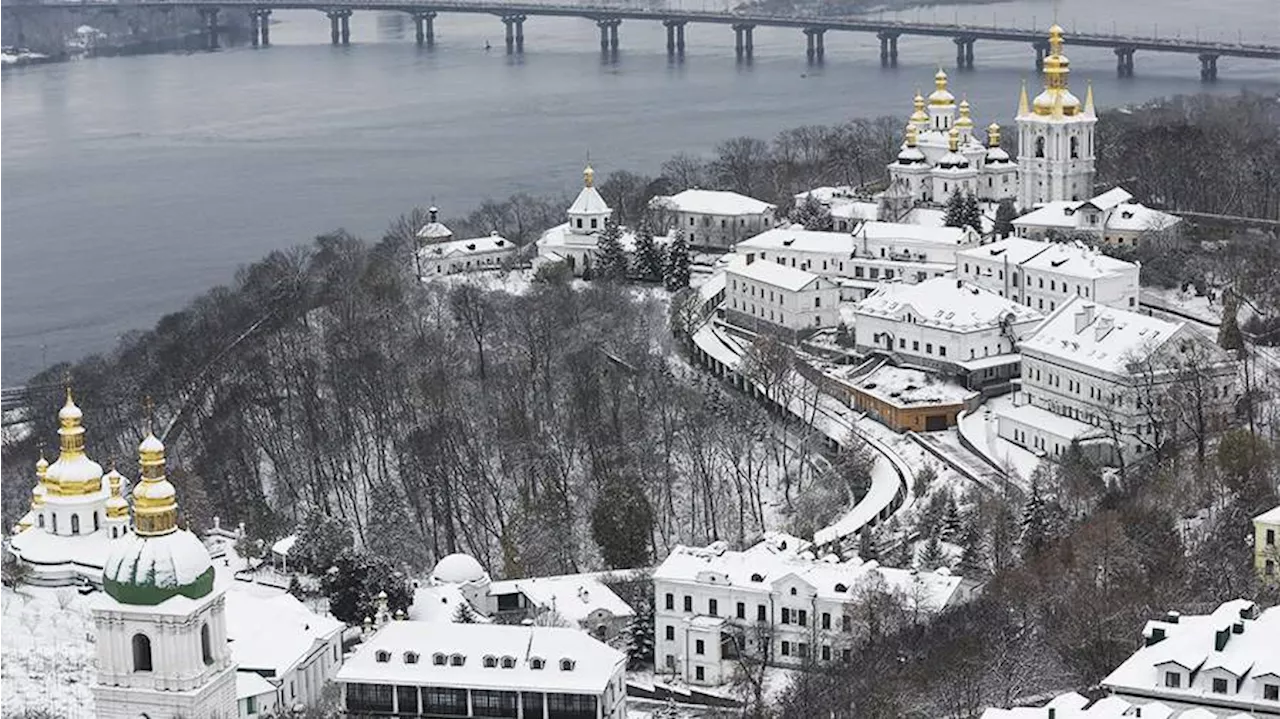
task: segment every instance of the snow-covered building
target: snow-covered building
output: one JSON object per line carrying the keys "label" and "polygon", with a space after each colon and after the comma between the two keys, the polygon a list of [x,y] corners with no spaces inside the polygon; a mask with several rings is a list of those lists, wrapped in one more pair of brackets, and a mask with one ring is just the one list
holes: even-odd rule
{"label": "snow-covered building", "polygon": [[[1042,706],[1032,706],[1008,708],[989,708],[982,713],[981,719],[1065,719],[1174,719],[1213,719],[1214,715],[1208,717],[1186,714],[1158,702],[1146,703],[1139,705],[1114,695],[1102,697],[1094,701],[1074,691],[1056,696]],[[1251,715],[1235,716],[1235,719],[1254,719]]]}
{"label": "snow-covered building", "polygon": [[490,585],[483,606],[478,609],[487,616],[503,623],[513,623],[529,619],[537,619],[550,613],[590,634],[601,641],[610,641],[624,632],[635,614],[632,608],[603,582],[610,573],[584,573],[578,574],[493,581]]}
{"label": "snow-covered building", "polygon": [[828,375],[833,381],[828,383],[827,391],[834,393],[841,390],[847,394],[843,399],[846,405],[866,413],[881,423],[897,431],[909,431],[921,432],[941,430],[957,425],[959,414],[976,409],[981,399],[979,393],[925,371],[904,367],[897,367],[883,362],[869,371],[860,371],[861,367],[847,366]]}
{"label": "snow-covered building", "polygon": [[225,604],[227,637],[237,669],[237,693],[247,692],[241,699],[242,716],[250,715],[248,697],[253,696],[255,713],[275,714],[310,705],[320,700],[325,683],[333,679],[342,663],[342,623],[330,617],[317,615],[288,593],[261,597],[249,591],[227,591]]}
{"label": "snow-covered building", "polygon": [[1202,365],[1191,371],[1195,382],[1199,384],[1201,409],[1212,428],[1223,424],[1237,397],[1234,360],[1212,342],[1183,323],[1172,323],[1138,313],[1105,306],[1074,296],[1059,306],[1035,331],[1019,343],[1022,356],[1021,387],[1014,397],[1014,406],[997,410],[998,436],[1037,452],[1057,456],[1075,440],[1107,464],[1140,456],[1174,435],[1176,429],[1168,418],[1165,397],[1172,384],[1188,378],[1180,369],[1187,358]]}
{"label": "snow-covered building", "polygon": [[690,246],[727,248],[736,242],[773,227],[776,207],[772,204],[730,191],[689,189],[673,195],[654,197],[648,205],[665,217],[665,226],[659,229],[663,231],[684,230]]}
{"label": "snow-covered building", "polygon": [[193,533],[177,528],[177,505],[174,487],[165,476],[164,445],[150,432],[139,446],[141,477],[133,492],[136,531],[105,542],[110,548],[102,578],[106,595],[92,609],[96,633],[97,675],[93,688],[95,716],[101,719],[134,719],[141,715],[156,717],[229,717],[238,713],[237,676],[228,641],[225,592],[230,577],[224,574],[217,583],[208,550]]}
{"label": "snow-covered building", "polygon": [[654,572],[655,610],[655,658],[657,671],[675,674],[690,684],[715,685],[730,680],[739,656],[754,655],[776,665],[797,666],[811,661],[826,662],[847,660],[861,628],[851,609],[872,592],[886,592],[909,611],[930,614],[970,598],[973,585],[943,570],[927,572],[881,567],[876,562],[840,561],[833,556],[815,559],[808,541],[774,533],[746,551],[730,551],[722,541],[703,548],[677,546]]}
{"label": "snow-covered building", "polygon": [[933,278],[917,284],[886,284],[855,306],[855,348],[864,353],[878,351],[894,358],[897,362],[926,368],[961,377],[964,385],[973,390],[1006,381],[1017,375],[1019,365],[1018,342],[1038,325],[1044,316],[1034,310],[963,280],[948,278]]}
{"label": "snow-covered building", "polygon": [[501,269],[520,249],[513,243],[494,232],[488,236],[423,244],[417,251],[419,277],[424,279],[451,274],[481,270]]}
{"label": "snow-covered building", "polygon": [[1035,209],[1013,220],[1014,231],[1018,237],[1039,239],[1053,235],[1070,236],[1086,235],[1097,242],[1109,245],[1135,246],[1143,237],[1156,233],[1165,233],[1175,230],[1181,221],[1179,217],[1133,202],[1131,194],[1122,188],[1117,187],[1084,201],[1062,200],[1044,203]]}
{"label": "snow-covered building", "polygon": [[104,476],[101,466],[86,454],[83,414],[68,389],[65,403],[59,412],[59,457],[50,465],[42,455],[36,466],[36,483],[32,491],[30,510],[19,522],[8,544],[9,551],[30,569],[29,583],[48,586],[62,586],[83,583],[100,585],[111,540],[131,533],[128,504],[123,495],[126,479],[113,469]]}
{"label": "snow-covered building", "polygon": [[343,688],[345,711],[350,715],[391,714],[400,716],[513,717],[543,717],[547,719],[626,719],[625,655],[575,629],[511,625],[390,621],[383,625],[344,665],[336,678]]}
{"label": "snow-covered building", "polygon": [[1029,104],[1026,88],[1022,87],[1016,119],[1019,134],[1018,181],[1017,205],[1025,211],[1045,203],[1059,201],[1079,201],[1092,196],[1095,176],[1095,154],[1094,137],[1097,120],[1091,85],[1083,103],[1068,89],[1069,60],[1063,53],[1063,29],[1055,23],[1049,30],[1049,53],[1043,60],[1044,89]]}
{"label": "snow-covered building", "polygon": [[997,201],[1015,194],[1018,167],[1000,147],[999,125],[988,125],[986,145],[976,134],[969,103],[965,99],[957,106],[954,95],[948,88],[947,74],[940,68],[935,76],[935,90],[926,99],[917,93],[913,101],[913,108],[898,157],[888,165],[889,187],[885,192],[887,202],[882,202],[879,217],[883,220],[898,221],[916,204],[945,204],[955,193],[970,194],[984,201]]}
{"label": "snow-covered building", "polygon": [[1212,614],[1193,616],[1171,612],[1161,619],[1148,621],[1142,632],[1143,646],[1106,677],[1101,685],[1119,697],[1145,708],[1149,703],[1157,702],[1175,710],[1202,709],[1197,716],[1227,717],[1246,712],[1262,717],[1280,715],[1280,610],[1276,606],[1262,612],[1252,600],[1237,599],[1221,604]]}
{"label": "snow-covered building", "polygon": [[535,265],[557,262],[563,262],[567,264],[575,276],[581,276],[596,260],[599,235],[612,215],[612,210],[594,187],[594,169],[587,165],[583,173],[583,187],[567,211],[567,221],[544,232],[536,243],[538,254]]}
{"label": "snow-covered building", "polygon": [[1253,518],[1254,538],[1255,569],[1262,581],[1271,584],[1280,583],[1280,526],[1280,505]]}
{"label": "snow-covered building", "polygon": [[437,207],[433,206],[428,209],[428,222],[416,232],[416,236],[420,245],[448,242],[454,239],[452,230],[439,221],[439,211]]}
{"label": "snow-covered building", "polygon": [[839,287],[829,280],[807,271],[749,256],[743,261],[731,263],[725,272],[727,285],[725,311],[728,321],[748,329],[794,335],[839,324]]}
{"label": "snow-covered building", "polygon": [[978,247],[969,248],[956,253],[955,266],[956,276],[1041,312],[1050,313],[1075,296],[1107,306],[1123,309],[1135,309],[1138,304],[1140,265],[1111,257],[1080,243],[1057,243],[1011,237]]}

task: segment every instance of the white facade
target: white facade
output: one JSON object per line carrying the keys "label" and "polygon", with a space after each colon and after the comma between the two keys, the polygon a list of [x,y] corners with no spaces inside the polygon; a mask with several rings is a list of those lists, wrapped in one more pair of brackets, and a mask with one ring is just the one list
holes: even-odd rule
{"label": "white facade", "polygon": [[729,247],[734,243],[773,227],[775,206],[735,192],[691,189],[671,196],[659,196],[650,200],[650,207],[665,214],[667,225],[662,229],[670,231],[684,230],[690,245],[698,246]]}
{"label": "white facade", "polygon": [[582,276],[588,267],[592,265],[597,254],[599,233],[604,229],[606,221],[612,217],[612,210],[594,187],[594,170],[589,166],[584,169],[582,189],[566,212],[567,222],[547,230],[536,243],[538,254],[534,262],[535,266],[555,262],[565,262],[576,276]]}
{"label": "white facade", "polygon": [[850,610],[870,592],[887,592],[910,611],[929,614],[969,598],[969,588],[960,578],[944,572],[919,572],[881,567],[875,561],[814,559],[807,541],[784,535],[770,535],[758,545],[742,552],[728,551],[723,542],[703,548],[677,547],[654,572],[655,608],[655,668],[658,673],[676,674],[689,684],[716,685],[730,680],[741,653],[762,656],[771,664],[788,666],[845,660],[863,628]]}
{"label": "white facade", "polygon": [[744,262],[733,262],[726,270],[727,289],[725,310],[731,321],[754,328],[767,326],[792,332],[798,332],[836,326],[839,321],[839,289],[833,282],[812,273],[775,262],[747,258]]}
{"label": "white facade", "polygon": [[1096,250],[1077,243],[1054,243],[1018,238],[1008,238],[983,246],[956,253],[956,276],[1041,312],[1050,313],[1075,296],[1111,307],[1136,310],[1138,303],[1140,265],[1110,257]]}
{"label": "white facade", "polygon": [[626,719],[625,655],[575,629],[513,625],[391,621],[382,626],[346,663],[339,672],[347,714],[392,713],[401,716],[456,716],[461,717],[518,716],[528,719]]}
{"label": "white facade", "polygon": [[1161,619],[1148,621],[1142,632],[1143,646],[1104,679],[1101,685],[1119,697],[1145,707],[1156,701],[1174,709],[1202,709],[1198,716],[1240,716],[1241,711],[1263,716],[1280,715],[1280,639],[1280,608],[1273,607],[1262,612],[1253,601],[1237,599],[1223,603],[1210,615],[1190,616],[1171,612]]}
{"label": "white facade", "polygon": [[893,284],[884,286],[855,306],[855,348],[861,352],[879,351],[893,354],[910,364],[947,371],[960,371],[975,378],[974,386],[1008,376],[1009,372],[993,372],[1003,365],[1017,365],[1017,342],[1034,329],[1043,318],[1038,312],[970,283],[950,278],[934,278],[916,285]]}
{"label": "white facade", "polygon": [[998,410],[998,435],[1034,451],[1056,456],[1066,451],[1073,440],[1093,443],[1101,461],[1110,463],[1143,455],[1162,437],[1168,437],[1162,397],[1177,376],[1170,363],[1188,346],[1207,357],[1210,386],[1205,389],[1205,400],[1213,404],[1203,410],[1219,424],[1236,399],[1235,366],[1227,354],[1184,324],[1168,322],[1137,313],[1101,306],[1077,297],[1062,305],[1022,342],[1022,385],[1013,407]]}
{"label": "white facade", "polygon": [[259,712],[273,712],[306,706],[319,700],[325,683],[334,678],[342,662],[342,622],[314,613],[290,594],[266,597],[235,589],[227,593],[227,631],[239,673],[253,673],[263,678],[271,687],[270,697],[259,696],[256,702]]}
{"label": "white facade", "polygon": [[1018,207],[1029,210],[1043,203],[1059,201],[1079,201],[1092,196],[1095,173],[1094,131],[1097,120],[1091,86],[1083,106],[1068,88],[1069,61],[1062,53],[1062,29],[1055,24],[1050,30],[1050,53],[1044,60],[1045,89],[1028,104],[1025,86],[1022,91],[1016,121],[1019,134],[1019,180]]}
{"label": "white facade", "polygon": [[231,719],[237,712],[236,673],[227,642],[224,586],[195,601],[178,595],[153,606],[123,604],[107,596],[94,608],[98,673],[94,688],[95,716],[101,719],[136,719],[144,713],[153,719],[172,719],[178,717],[208,717],[212,719]]}
{"label": "white facade", "polygon": [[1059,201],[1046,203],[1013,221],[1015,232],[1019,237],[1041,239],[1053,233],[1090,235],[1096,242],[1120,246],[1134,246],[1144,237],[1154,233],[1162,233],[1175,230],[1181,221],[1179,217],[1132,202],[1132,195],[1123,189],[1117,187],[1084,201]]}
{"label": "white facade", "polygon": [[518,246],[494,232],[490,236],[441,242],[424,245],[418,251],[418,273],[423,279],[450,274],[483,270],[499,269],[517,253]]}
{"label": "white facade", "polygon": [[579,574],[492,581],[482,604],[477,609],[486,616],[508,623],[541,617],[551,612],[601,641],[611,641],[623,632],[634,615],[634,610],[602,581],[610,573],[586,573]]}

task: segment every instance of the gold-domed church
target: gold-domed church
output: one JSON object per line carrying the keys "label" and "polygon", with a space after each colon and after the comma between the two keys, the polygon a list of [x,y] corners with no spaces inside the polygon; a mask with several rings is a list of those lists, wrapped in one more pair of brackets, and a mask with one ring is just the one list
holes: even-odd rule
{"label": "gold-domed church", "polygon": [[19,522],[9,543],[9,551],[31,569],[29,583],[47,586],[61,586],[86,583],[100,585],[111,541],[132,532],[128,503],[124,496],[128,480],[113,469],[104,475],[101,465],[91,459],[86,451],[83,415],[68,388],[64,405],[59,412],[59,457],[50,465],[42,455],[36,466],[36,483],[32,491],[31,509]]}
{"label": "gold-domed church", "polygon": [[1018,206],[1025,211],[1047,202],[1084,200],[1092,197],[1095,174],[1094,132],[1097,121],[1091,86],[1083,103],[1071,92],[1068,85],[1069,61],[1063,52],[1063,29],[1056,24],[1049,29],[1049,54],[1043,62],[1043,89],[1030,103],[1025,85],[1021,92],[1016,118],[1019,135],[1019,187],[1017,197]]}

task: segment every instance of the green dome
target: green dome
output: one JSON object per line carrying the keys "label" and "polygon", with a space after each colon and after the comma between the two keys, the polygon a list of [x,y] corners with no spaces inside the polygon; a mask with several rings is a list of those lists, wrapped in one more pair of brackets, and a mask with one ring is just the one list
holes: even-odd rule
{"label": "green dome", "polygon": [[103,587],[111,597],[124,604],[155,605],[175,596],[197,599],[208,595],[213,589],[214,570],[207,550],[197,537],[189,531],[177,530],[157,536],[142,536],[130,533],[114,540],[104,568]]}

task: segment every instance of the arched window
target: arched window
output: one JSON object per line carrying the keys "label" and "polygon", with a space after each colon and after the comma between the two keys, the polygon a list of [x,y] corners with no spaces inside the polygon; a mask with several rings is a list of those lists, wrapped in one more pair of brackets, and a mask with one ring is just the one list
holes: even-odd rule
{"label": "arched window", "polygon": [[79,533],[80,526],[79,515],[77,514],[72,514],[71,519],[71,534],[75,535]]}
{"label": "arched window", "polygon": [[100,523],[99,514],[95,511],[93,515],[93,531],[96,532],[100,529]]}
{"label": "arched window", "polygon": [[1070,158],[1075,159],[1079,157],[1079,140],[1075,137],[1071,137],[1069,141],[1069,146]]}
{"label": "arched window", "polygon": [[214,660],[213,658],[209,627],[207,623],[203,623],[201,629],[201,641],[202,657],[204,664],[209,665],[213,664]]}
{"label": "arched window", "polygon": [[560,669],[563,671],[572,671],[575,666],[574,660],[567,658],[562,658],[560,661]]}
{"label": "arched window", "polygon": [[1045,158],[1045,139],[1042,135],[1036,138],[1035,145],[1035,158]]}
{"label": "arched window", "polygon": [[450,658],[450,666],[464,666],[465,662],[465,656],[458,654],[453,654]]}
{"label": "arched window", "polygon": [[447,662],[446,656],[442,653],[437,652],[433,656],[433,665],[438,666],[444,666]]}
{"label": "arched window", "polygon": [[38,525],[41,529],[45,527],[45,517],[43,514],[39,514],[37,519],[38,521]]}
{"label": "arched window", "polygon": [[753,573],[750,578],[752,582],[764,582],[764,575],[757,573]]}
{"label": "arched window", "polygon": [[497,657],[490,655],[488,655],[483,658],[483,666],[486,668],[495,668],[497,665]]}
{"label": "arched window", "polygon": [[391,652],[384,650],[380,650],[376,652],[375,657],[376,662],[381,663],[386,663],[390,661]]}
{"label": "arched window", "polygon": [[534,657],[529,660],[530,662],[530,668],[534,670],[542,670],[545,665],[545,659],[538,657]]}
{"label": "arched window", "polygon": [[848,591],[848,586],[842,583],[837,583],[834,588],[837,593],[844,593]]}
{"label": "arched window", "polygon": [[118,528],[114,527],[112,527],[111,531],[111,535],[113,539],[117,537],[117,534]]}
{"label": "arched window", "polygon": [[406,664],[417,664],[419,661],[419,656],[417,652],[408,651],[404,653],[403,659]]}
{"label": "arched window", "polygon": [[516,659],[511,656],[504,656],[501,660],[501,667],[505,669],[513,669],[516,665]]}
{"label": "arched window", "polygon": [[132,636],[133,667],[135,672],[152,671],[153,667],[152,663],[151,644],[149,639],[145,634],[139,633]]}

